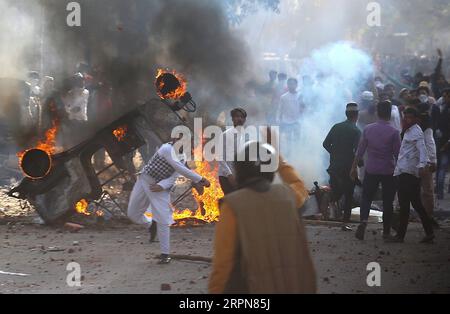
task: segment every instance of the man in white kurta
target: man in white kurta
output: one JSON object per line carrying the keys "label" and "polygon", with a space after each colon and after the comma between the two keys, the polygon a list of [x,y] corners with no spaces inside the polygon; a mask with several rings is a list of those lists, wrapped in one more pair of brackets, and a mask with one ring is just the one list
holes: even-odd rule
{"label": "man in white kurta", "polygon": [[282,143],[282,147],[286,147],[284,150],[287,156],[292,150],[292,144],[298,139],[299,135],[299,123],[301,119],[302,114],[300,98],[300,94],[297,92],[298,84],[297,80],[291,77],[288,81],[288,92],[281,96],[277,114],[277,121],[280,127],[282,137],[283,141]]}
{"label": "man in white kurta", "polygon": [[222,134],[223,147],[222,156],[217,156],[218,164],[219,180],[222,190],[225,195],[232,193],[236,188],[235,176],[233,163],[235,160],[235,156],[242,146],[247,142],[244,125],[245,125],[247,117],[247,112],[241,108],[237,108],[231,111],[231,115],[233,122],[233,128],[227,128]]}
{"label": "man in white kurta", "polygon": [[[128,216],[134,223],[151,227],[152,223],[157,222],[157,232],[160,243],[161,251],[161,259],[160,263],[166,263],[170,262],[170,226],[174,223],[173,216],[173,210],[170,204],[170,191],[178,176],[182,175],[191,180],[195,184],[207,186],[209,182],[187,167],[175,152],[174,147],[174,141],[163,145],[144,168],[138,178],[130,197],[128,208]],[[147,217],[150,213],[152,218]]]}
{"label": "man in white kurta", "polygon": [[61,134],[61,138],[63,141],[63,145],[66,149],[74,146],[87,139],[87,130],[88,114],[87,116],[90,93],[85,87],[84,77],[79,73],[72,77],[71,85],[71,89],[62,95],[61,99],[66,112],[67,118],[62,125]]}

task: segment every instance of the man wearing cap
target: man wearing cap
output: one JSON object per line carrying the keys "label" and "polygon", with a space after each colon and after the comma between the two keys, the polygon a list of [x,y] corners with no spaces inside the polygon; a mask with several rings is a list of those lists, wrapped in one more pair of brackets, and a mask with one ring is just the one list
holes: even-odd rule
{"label": "man wearing cap", "polygon": [[[280,158],[278,172],[283,184],[274,184],[275,173],[264,171],[263,165],[271,162],[279,155],[271,145],[254,142],[245,143],[241,151],[245,156],[244,160],[235,163],[237,181],[241,189],[223,197],[220,203],[221,218],[216,227],[212,270],[208,287],[209,293],[216,294],[311,294],[317,291],[316,273],[311,256],[303,220],[298,213],[308,196],[308,192],[303,182],[292,166]],[[253,157],[251,152],[260,152],[264,149],[271,160],[267,162]]]}
{"label": "man wearing cap", "polygon": [[355,155],[361,136],[361,132],[356,125],[359,114],[359,109],[357,103],[349,103],[346,108],[346,112],[347,120],[334,126],[331,130],[323,143],[323,147],[327,150],[330,155],[330,165],[328,172],[330,175],[330,183],[333,193],[333,203],[337,203],[344,196],[345,200],[343,209],[344,215],[342,231],[352,231],[348,224],[350,221],[355,183],[350,176],[350,172]]}
{"label": "man wearing cap", "polygon": [[[182,138],[173,138],[170,142],[161,146],[139,175],[130,196],[127,213],[130,220],[136,224],[140,225],[144,225],[148,227],[151,235],[151,242],[153,242],[157,234],[160,244],[161,254],[159,264],[168,264],[171,260],[169,256],[170,252],[170,226],[174,223],[173,216],[173,211],[170,201],[170,191],[174,184],[177,178],[181,175],[191,180],[195,188],[198,189],[211,186],[209,181],[187,167],[185,163],[185,156],[182,147],[176,149],[176,143]],[[150,220],[148,214],[153,215]]]}
{"label": "man wearing cap", "polygon": [[358,127],[362,130],[368,125],[377,121],[376,111],[376,107],[374,101],[375,98],[373,92],[367,91],[366,91],[362,93],[361,98],[361,109],[362,109],[360,113],[358,123]]}
{"label": "man wearing cap", "polygon": [[229,194],[235,190],[236,186],[233,163],[236,154],[242,145],[246,142],[245,137],[244,127],[247,117],[247,112],[241,108],[236,108],[231,111],[231,116],[233,123],[233,127],[228,129],[222,133],[223,145],[223,156],[218,156],[219,172],[219,181],[222,189],[225,195]]}

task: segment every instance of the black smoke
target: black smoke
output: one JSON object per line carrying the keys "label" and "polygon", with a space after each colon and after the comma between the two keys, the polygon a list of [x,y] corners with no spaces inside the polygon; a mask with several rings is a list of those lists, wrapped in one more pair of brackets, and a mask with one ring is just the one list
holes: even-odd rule
{"label": "black smoke", "polygon": [[[218,0],[207,1],[195,0],[77,0],[81,7],[81,27],[69,27],[66,22],[68,12],[65,8],[70,1],[52,0],[40,0],[32,2],[27,0],[5,0],[8,6],[18,8],[27,15],[36,27],[30,46],[37,47],[42,43],[40,50],[33,51],[34,59],[27,62],[29,68],[34,70],[40,68],[37,60],[41,60],[43,75],[55,76],[57,89],[62,90],[66,86],[67,78],[75,73],[77,64],[81,61],[89,63],[93,72],[113,90],[113,116],[118,117],[131,109],[138,104],[156,96],[154,85],[155,75],[158,68],[166,68],[173,69],[183,74],[188,81],[188,87],[198,104],[202,113],[216,113],[239,102],[239,95],[243,94],[250,67],[246,46],[230,29],[223,3]],[[2,25],[6,31],[13,29],[16,25]],[[95,128],[103,127],[94,121]],[[22,67],[19,72],[26,70]]]}
{"label": "black smoke", "polygon": [[[160,67],[174,69],[181,73],[188,79],[190,88],[194,91],[198,91],[197,100],[200,104],[210,102],[226,104],[234,101],[247,75],[248,62],[245,44],[231,33],[221,1],[183,0],[94,0],[79,0],[82,10],[82,26],[73,28],[65,26],[66,13],[65,9],[66,1],[54,0],[42,1],[45,8],[49,29],[49,43],[54,51],[50,56],[49,65],[55,72],[64,70],[61,76],[68,75],[78,61],[86,61],[93,67],[100,69],[115,91],[115,106],[127,107],[149,97],[155,96],[153,85],[156,70]],[[62,25],[52,29],[50,25]]]}

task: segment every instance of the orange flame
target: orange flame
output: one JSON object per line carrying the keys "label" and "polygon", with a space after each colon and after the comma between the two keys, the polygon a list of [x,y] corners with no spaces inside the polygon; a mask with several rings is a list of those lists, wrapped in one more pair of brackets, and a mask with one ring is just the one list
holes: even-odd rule
{"label": "orange flame", "polygon": [[128,131],[128,127],[125,125],[126,126],[122,126],[113,131],[113,134],[119,142],[125,141],[124,140]]}
{"label": "orange flame", "polygon": [[83,215],[88,216],[94,215],[98,217],[104,217],[105,215],[104,211],[99,209],[97,209],[94,211],[89,211],[89,204],[87,200],[85,199],[83,199],[76,203],[75,208],[76,212]]}
{"label": "orange flame", "polygon": [[76,203],[75,208],[76,212],[80,214],[87,215],[85,216],[89,216],[92,214],[87,211],[88,207],[88,203],[87,200],[83,199]]}
{"label": "orange flame", "polygon": [[[190,219],[195,219],[207,223],[211,223],[219,221],[220,212],[219,209],[219,201],[224,195],[218,179],[218,163],[212,164],[206,161],[196,161],[196,172],[210,181],[211,185],[209,188],[205,188],[203,195],[199,195],[194,189],[193,194],[198,204],[198,209],[194,212],[188,209],[182,210],[175,210],[173,217],[175,221]],[[202,156],[202,147],[200,146],[194,150],[195,156]],[[185,222],[178,222],[179,226],[185,225]]]}
{"label": "orange flame", "polygon": [[[60,124],[58,119],[56,118],[52,120],[52,127],[46,131],[44,139],[39,141],[35,147],[33,148],[38,149],[39,149],[44,151],[50,155],[54,155],[56,152],[56,138],[58,133],[59,127]],[[19,165],[20,165],[24,156],[29,149],[17,153],[17,155],[19,159]],[[50,107],[53,112],[55,109],[54,104],[51,104]]]}
{"label": "orange flame", "polygon": [[176,89],[172,91],[165,95],[160,92],[164,88],[165,84],[162,80],[158,83],[160,84],[154,83],[157,84],[157,92],[158,96],[162,99],[168,99],[175,100],[179,99],[186,94],[187,90],[187,82],[185,78],[180,74],[175,71],[164,70],[162,69],[158,69],[156,77],[156,81],[163,75],[168,73],[173,75],[176,77],[180,84],[180,86]]}

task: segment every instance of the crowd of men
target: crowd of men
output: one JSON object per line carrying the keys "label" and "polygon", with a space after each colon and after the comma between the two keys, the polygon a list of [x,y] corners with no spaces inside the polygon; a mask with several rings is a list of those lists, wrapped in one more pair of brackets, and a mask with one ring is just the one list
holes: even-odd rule
{"label": "crowd of men", "polygon": [[[96,122],[96,125],[105,124],[111,116],[112,105],[110,91],[93,75],[92,70],[86,63],[80,62],[76,67],[73,75],[61,82],[56,82],[54,77],[48,76],[41,77],[40,73],[33,71],[29,72],[26,81],[30,89],[29,101],[22,103],[20,115],[20,130],[28,130],[32,143],[21,143],[25,145],[33,145],[36,140],[44,139],[47,131],[57,125],[58,129],[56,140],[56,146],[61,150],[69,149],[85,140],[91,129],[92,122]],[[104,163],[104,151],[95,157],[96,164],[100,169]]]}
{"label": "crowd of men", "polygon": [[[359,201],[361,222],[356,231],[356,239],[364,240],[371,208],[380,185],[383,204],[383,238],[386,243],[404,243],[410,218],[411,204],[421,221],[426,235],[420,243],[432,243],[435,239],[435,229],[439,227],[433,216],[435,207],[435,191],[439,200],[444,198],[445,179],[450,151],[450,88],[441,70],[443,59],[440,50],[438,65],[430,76],[416,75],[421,81],[400,89],[397,94],[398,85],[389,78],[376,77],[366,85],[374,88],[361,91],[358,101],[348,103],[345,108],[346,120],[333,126],[323,142],[323,147],[330,155],[330,165],[328,169],[332,194],[331,206],[344,211],[342,231],[352,231],[350,224],[356,185],[362,186],[362,197]],[[213,270],[209,288],[211,292],[315,291],[314,269],[303,236],[304,229],[293,209],[303,205],[307,196],[305,185],[292,168],[282,160],[278,172],[284,184],[290,187],[290,191],[273,184],[273,174],[262,174],[254,164],[249,161],[235,163],[231,166],[226,161],[219,164],[220,181],[225,193],[221,206],[221,221],[217,224]],[[316,83],[309,77],[305,75],[301,92],[297,92],[298,80],[271,70],[269,82],[262,88],[272,96],[272,111],[268,113],[268,120],[280,127],[281,132],[292,144],[298,134],[297,127],[311,103],[307,91]],[[240,139],[247,117],[247,112],[240,107],[230,111],[234,127],[222,133],[226,141],[228,132],[234,132]],[[264,274],[252,271],[259,268],[252,264],[256,259],[269,270],[280,264],[287,265],[282,271],[284,277],[293,279],[274,282]],[[271,242],[280,239],[281,230],[289,230],[296,227],[300,231],[296,236],[290,234],[294,247],[290,247],[285,241]],[[399,211],[396,224],[394,217],[394,205],[398,202]],[[266,242],[259,250],[254,248],[261,239]],[[302,260],[297,254],[300,247],[306,259]],[[297,202],[290,200],[292,190],[297,197]],[[261,230],[270,230],[270,236],[264,236]],[[274,220],[268,219],[275,211],[278,218]],[[239,264],[248,270],[244,275]],[[282,256],[266,260],[265,256]],[[270,254],[271,250],[284,253],[280,254]],[[241,277],[250,275],[250,281]]]}
{"label": "crowd of men", "polygon": [[[412,68],[418,68],[419,63],[423,65],[424,58],[411,64],[408,70],[388,65],[389,57],[377,63],[379,74],[365,84],[359,95],[349,97],[357,101],[348,103],[346,110],[347,120],[334,126],[324,141],[323,146],[330,155],[330,166],[328,170],[333,195],[331,207],[344,212],[343,230],[351,230],[349,223],[354,202],[354,190],[357,185],[362,186],[361,213],[362,223],[357,232],[357,239],[363,239],[372,202],[381,183],[384,215],[384,231],[386,241],[403,241],[409,216],[409,208],[411,203],[423,223],[426,234],[425,243],[433,240],[433,227],[438,227],[433,215],[435,207],[435,199],[444,200],[450,150],[450,85],[445,76],[443,69],[443,52],[438,50],[436,67],[429,75],[419,72],[413,76],[409,74]],[[298,92],[298,80],[272,70],[263,90],[269,91],[272,98],[272,112],[268,113],[268,121],[280,126],[280,131],[285,143],[294,143],[298,133],[298,125],[313,103],[315,98],[308,99],[313,86],[322,79],[319,74],[315,80],[309,76],[303,76],[303,85]],[[397,231],[397,237],[391,237],[391,227],[393,223],[394,201],[397,205],[396,195],[400,209],[399,225],[394,224]],[[398,68],[397,74],[391,68]],[[403,68],[408,64],[402,63]]]}

